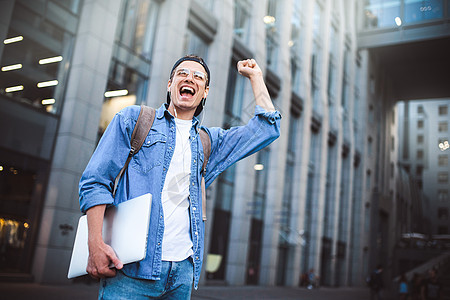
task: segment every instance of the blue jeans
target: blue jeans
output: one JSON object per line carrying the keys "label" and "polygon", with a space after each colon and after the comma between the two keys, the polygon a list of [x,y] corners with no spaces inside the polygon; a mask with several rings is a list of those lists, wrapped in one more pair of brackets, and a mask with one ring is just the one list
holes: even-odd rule
{"label": "blue jeans", "polygon": [[152,280],[133,278],[126,276],[123,272],[118,270],[115,277],[105,278],[100,281],[99,300],[127,300],[150,299],[172,299],[177,300],[190,299],[193,282],[193,264],[190,257],[180,262],[174,262],[162,261],[162,266],[160,280]]}

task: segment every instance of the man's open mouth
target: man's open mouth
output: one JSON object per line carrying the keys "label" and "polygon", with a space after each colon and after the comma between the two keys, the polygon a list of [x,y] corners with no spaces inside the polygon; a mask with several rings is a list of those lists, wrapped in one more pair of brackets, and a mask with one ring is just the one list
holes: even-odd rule
{"label": "man's open mouth", "polygon": [[180,95],[183,96],[187,96],[191,95],[191,96],[195,95],[195,91],[192,87],[186,86],[184,86],[180,88]]}

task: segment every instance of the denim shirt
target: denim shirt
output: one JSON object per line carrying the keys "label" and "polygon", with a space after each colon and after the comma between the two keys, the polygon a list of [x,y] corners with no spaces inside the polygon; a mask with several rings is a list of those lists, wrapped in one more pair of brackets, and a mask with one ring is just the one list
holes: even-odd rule
{"label": "denim shirt", "polygon": [[[115,178],[125,164],[130,148],[130,139],[140,111],[140,106],[130,106],[117,113],[104,133],[81,178],[79,186],[79,198],[81,211],[85,212],[91,207],[103,204],[114,205],[147,193],[152,193],[152,203],[146,257],[141,261],[124,265],[123,272],[130,277],[155,280],[160,280],[164,219],[161,198],[164,182],[174,151],[176,136],[175,120],[167,109],[167,105],[163,104],[156,112],[154,123],[141,149],[131,160],[119,183],[114,199],[112,193]],[[267,112],[257,105],[255,115],[245,126],[233,127],[227,130],[219,128],[204,128],[211,139],[211,153],[206,167],[205,182],[207,188],[218,175],[234,163],[250,155],[267,146],[279,136],[280,122],[280,112]],[[202,144],[198,133],[200,129],[198,118],[194,117],[192,121],[193,125],[190,131],[191,148],[190,203],[189,213],[191,226],[190,231],[193,244],[194,286],[197,289],[203,260],[205,225],[202,219],[201,170],[204,158]]]}

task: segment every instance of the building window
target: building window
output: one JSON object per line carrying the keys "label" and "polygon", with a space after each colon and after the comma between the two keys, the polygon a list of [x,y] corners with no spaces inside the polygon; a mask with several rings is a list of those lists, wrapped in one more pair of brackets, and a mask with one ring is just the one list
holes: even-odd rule
{"label": "building window", "polygon": [[444,235],[448,234],[449,230],[448,232],[448,227],[446,226],[438,226],[438,234],[442,234]]}
{"label": "building window", "polygon": [[448,183],[448,172],[439,172],[438,175],[438,183]]}
{"label": "building window", "polygon": [[228,77],[226,97],[225,106],[225,113],[226,117],[224,123],[224,128],[229,128],[233,126],[237,126],[242,125],[241,116],[242,112],[243,100],[243,95],[245,82],[245,78],[239,74],[235,67],[237,62],[233,60],[230,68]]}
{"label": "building window", "polygon": [[195,31],[188,28],[185,39],[185,53],[196,55],[203,58],[205,60],[207,60],[208,52],[208,43],[199,36]]}
{"label": "building window", "polygon": [[[330,40],[329,64],[328,72],[328,95],[330,99],[334,99],[336,92],[337,83],[336,82],[337,78],[336,73],[336,58],[339,57],[338,36],[338,31],[336,27],[332,25],[331,27],[329,40]],[[347,65],[344,65],[344,77],[348,75]]]}
{"label": "building window", "polygon": [[422,176],[424,167],[421,165],[417,165],[416,168],[416,174],[418,177]]}
{"label": "building window", "polygon": [[448,113],[448,106],[446,105],[441,105],[438,107],[438,111],[440,116],[447,115]]}
{"label": "building window", "polygon": [[420,150],[417,150],[417,159],[423,159],[424,157],[424,151],[422,149],[418,149]]}
{"label": "building window", "polygon": [[251,10],[252,3],[248,0],[234,0],[234,35],[242,41],[247,44],[250,30]]}
{"label": "building window", "polygon": [[417,108],[417,113],[419,114],[423,114],[424,113],[424,109],[422,105],[419,105]]}
{"label": "building window", "polygon": [[424,121],[422,120],[418,120],[417,123],[417,128],[421,129],[424,128]]}
{"label": "building window", "polygon": [[[59,6],[57,1],[40,0],[39,3],[23,1],[14,3],[11,19],[11,26],[6,28],[2,35],[5,39],[2,44],[0,80],[0,95],[23,105],[29,105],[35,109],[54,114],[59,114],[63,101],[70,63],[74,45],[74,38],[78,25],[78,16],[71,11]],[[73,3],[71,6],[75,11],[79,11],[79,3]]]}
{"label": "building window", "polygon": [[438,127],[438,131],[441,132],[447,132],[448,130],[448,122],[446,121],[442,121],[444,122],[439,122]]}
{"label": "building window", "polygon": [[365,28],[371,28],[392,27],[396,26],[396,17],[399,17],[400,15],[401,0],[370,0],[366,1],[365,12]]}
{"label": "building window", "polygon": [[441,166],[448,166],[448,155],[439,155],[438,158],[438,165]]}
{"label": "building window", "polygon": [[291,20],[291,35],[289,43],[291,58],[291,80],[292,90],[298,94],[300,94],[301,90],[301,62],[303,46],[303,28],[304,28],[302,11],[303,3],[302,1],[294,1],[294,8]]}
{"label": "building window", "polygon": [[151,56],[156,29],[156,22],[159,10],[159,5],[157,1],[135,0],[126,0],[123,5],[122,15],[119,18],[120,21],[116,36],[116,40],[109,69],[109,73],[98,131],[98,141],[108,125],[116,113],[126,106],[143,103],[146,98],[150,72]]}
{"label": "building window", "polygon": [[417,138],[417,144],[423,144],[424,142],[424,136],[422,135],[418,135]]}
{"label": "building window", "polygon": [[251,221],[249,239],[249,245],[247,257],[247,273],[246,284],[258,284],[262,261],[261,256],[263,245],[262,245],[264,229],[264,218],[266,207],[266,201],[269,167],[270,149],[267,147],[258,152],[256,161],[258,165],[263,167],[256,170],[255,183],[253,197],[252,201],[248,202],[248,212],[251,217]]}
{"label": "building window", "polygon": [[404,3],[404,23],[411,23],[423,21],[427,20],[438,19],[443,17],[443,0],[428,0],[424,1],[416,0],[410,1],[412,0],[405,0]]}
{"label": "building window", "polygon": [[266,15],[263,20],[265,24],[266,30],[266,58],[267,66],[273,70],[277,69],[276,68],[276,62],[278,54],[279,41],[279,37],[278,26],[279,25],[278,14],[279,7],[278,6],[281,2],[274,0],[268,0],[267,7],[267,11]]}
{"label": "building window", "polygon": [[439,207],[438,210],[438,219],[442,221],[448,220],[449,215],[449,211],[448,208],[444,207]]}
{"label": "building window", "polygon": [[438,189],[438,201],[440,202],[444,202],[444,203],[449,201],[449,197],[448,190],[444,189],[440,189],[439,191]]}
{"label": "building window", "polygon": [[371,171],[369,170],[367,170],[366,175],[366,191],[370,192],[371,186]]}
{"label": "building window", "polygon": [[155,1],[139,0],[127,0],[124,4],[123,14],[121,18],[120,26],[117,37],[117,43],[122,46],[128,49],[133,53],[139,56],[143,56],[145,59],[150,60],[154,41],[158,9],[159,4]]}

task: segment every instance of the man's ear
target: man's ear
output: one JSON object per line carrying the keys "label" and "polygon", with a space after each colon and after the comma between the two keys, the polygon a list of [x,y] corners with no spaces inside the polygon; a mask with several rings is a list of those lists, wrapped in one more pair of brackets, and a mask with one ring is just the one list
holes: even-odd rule
{"label": "man's ear", "polygon": [[170,79],[168,80],[167,91],[170,92],[170,88],[171,84],[172,83]]}
{"label": "man's ear", "polygon": [[206,99],[209,92],[209,86],[205,88],[203,99],[204,97]]}

